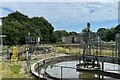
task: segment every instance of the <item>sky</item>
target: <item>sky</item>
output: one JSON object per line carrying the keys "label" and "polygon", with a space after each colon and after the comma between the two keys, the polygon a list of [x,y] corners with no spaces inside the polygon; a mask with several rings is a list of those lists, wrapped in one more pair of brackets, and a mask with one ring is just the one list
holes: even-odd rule
{"label": "sky", "polygon": [[29,16],[30,17],[38,16],[42,16],[46,19],[53,25],[55,30],[65,30],[69,32],[72,31],[81,32],[86,26],[87,22],[90,22],[91,24],[91,29],[92,31],[96,31],[100,28],[110,28],[116,26],[118,23],[118,0],[82,0],[58,0],[60,1],[52,0],[2,0],[0,3],[0,17],[6,16],[11,13],[15,11],[18,11],[24,14]]}

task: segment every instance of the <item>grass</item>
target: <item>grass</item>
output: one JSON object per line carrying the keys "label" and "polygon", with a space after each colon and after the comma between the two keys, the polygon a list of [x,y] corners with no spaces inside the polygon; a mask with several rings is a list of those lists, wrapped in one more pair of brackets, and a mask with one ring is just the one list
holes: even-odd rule
{"label": "grass", "polygon": [[62,47],[56,47],[55,49],[57,50],[54,52],[61,53],[65,53],[66,51],[66,49]]}
{"label": "grass", "polygon": [[101,52],[103,56],[112,56],[112,50],[102,50],[102,52]]}
{"label": "grass", "polygon": [[[101,53],[101,56],[112,56],[112,50],[102,50]],[[94,50],[93,55],[96,55],[96,53],[97,55],[96,50]],[[100,54],[100,53],[98,54],[99,56]],[[114,55],[115,55],[115,54],[114,53]]]}
{"label": "grass", "polygon": [[65,53],[67,51],[63,49],[64,50],[58,50],[58,53]]}
{"label": "grass", "polygon": [[19,74],[21,66],[13,64],[11,64],[8,62],[2,61],[2,78],[22,78],[24,77],[20,74]]}
{"label": "grass", "polygon": [[[67,47],[56,47],[55,50],[56,48],[56,53],[67,53],[65,52],[72,54],[82,54],[83,53],[83,49],[75,48],[71,47],[65,48]],[[112,50],[103,50],[101,51],[101,55],[104,56],[112,56]],[[92,50],[91,51],[92,55],[96,55],[97,53],[96,54],[96,49]],[[98,54],[99,56],[100,54],[100,53]],[[114,53],[114,55],[115,55],[115,54]]]}
{"label": "grass", "polygon": [[21,68],[21,66],[17,65],[11,65],[10,68],[13,73],[17,73],[18,74]]}
{"label": "grass", "polygon": [[56,53],[67,53],[65,52],[72,54],[81,54],[82,53],[82,49],[70,47],[66,48],[67,47],[56,47],[55,50],[56,48]]}
{"label": "grass", "polygon": [[[4,62],[6,61],[2,61],[2,65],[0,65],[0,69],[1,67],[2,69],[0,73],[2,73],[2,75],[0,75],[1,76],[4,78],[24,78],[25,77],[24,74],[20,74],[19,71],[20,73],[21,66],[19,65],[14,64],[10,64],[9,61]],[[52,57],[56,56],[57,53],[67,53],[65,52],[72,54],[82,54],[83,53],[83,49],[76,48],[72,47],[68,46],[70,47],[60,47],[52,46],[52,48],[56,49],[54,50],[56,51],[51,54],[47,54],[46,53],[47,57]],[[107,56],[112,56],[112,50],[102,50],[102,54],[100,55]],[[44,55],[46,54],[41,54],[36,56],[37,59],[35,60],[36,61],[41,59],[45,57]],[[93,53],[93,49],[92,51],[93,55],[97,54],[96,53],[96,51],[95,49]],[[22,57],[23,62],[25,58],[25,53]],[[27,69],[25,69],[26,75],[28,73]],[[32,61],[31,62],[31,63],[34,62],[34,61]],[[21,63],[23,63],[22,60]]]}

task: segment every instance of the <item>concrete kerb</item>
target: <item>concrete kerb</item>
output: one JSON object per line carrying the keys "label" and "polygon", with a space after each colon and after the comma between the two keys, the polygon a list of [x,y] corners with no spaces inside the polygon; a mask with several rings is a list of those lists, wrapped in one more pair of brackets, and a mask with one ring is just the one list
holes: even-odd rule
{"label": "concrete kerb", "polygon": [[40,76],[37,71],[36,73],[36,68],[38,67],[37,64],[42,61],[44,61],[42,60],[44,59],[40,60],[35,63],[31,65],[31,71],[34,75],[38,77],[43,78],[43,75],[40,74]]}
{"label": "concrete kerb", "polygon": [[[43,75],[38,73],[36,70],[38,67],[38,62],[40,67],[41,66],[44,66],[44,63],[42,62],[46,61],[46,65],[47,63],[49,66],[49,62],[51,64],[52,62],[52,64],[64,61],[76,60],[80,58],[80,54],[79,56],[77,55],[74,55],[70,56],[60,56],[52,58],[48,58],[42,59],[38,61],[37,62],[32,64],[31,66],[31,70],[32,74],[33,74],[38,77],[43,78],[44,76]],[[42,67],[42,68],[43,68],[44,67]]]}

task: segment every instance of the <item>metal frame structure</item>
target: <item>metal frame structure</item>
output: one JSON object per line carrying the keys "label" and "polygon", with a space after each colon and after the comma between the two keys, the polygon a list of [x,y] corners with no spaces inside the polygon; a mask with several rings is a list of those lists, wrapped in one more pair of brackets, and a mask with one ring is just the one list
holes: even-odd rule
{"label": "metal frame structure", "polygon": [[28,48],[26,48],[26,63],[29,69],[30,69],[30,53],[34,51],[34,47],[36,43],[37,45],[37,42],[36,37],[35,37],[31,35],[30,34],[29,32],[28,34],[25,38],[26,45],[28,45]]}
{"label": "metal frame structure", "polygon": [[[85,56],[87,54],[87,55],[94,55],[94,52],[97,53],[95,55],[96,58],[95,59],[97,61],[97,64],[99,64],[99,61],[98,61],[98,56],[101,56],[101,53],[102,51],[101,50],[103,49],[101,48],[102,47],[102,43],[99,37],[97,34],[95,38],[92,38],[92,36],[90,32],[90,23],[87,23],[87,33],[86,33],[86,36],[84,37],[86,40],[85,40],[84,48],[83,48],[83,61],[85,61]],[[95,48],[96,52],[94,51]],[[92,52],[93,49],[93,52]],[[86,38],[85,37],[86,37]]]}

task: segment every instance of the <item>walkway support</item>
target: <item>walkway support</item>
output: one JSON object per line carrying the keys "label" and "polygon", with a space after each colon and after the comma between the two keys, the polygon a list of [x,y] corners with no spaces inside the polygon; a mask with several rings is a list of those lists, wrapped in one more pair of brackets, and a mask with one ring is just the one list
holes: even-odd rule
{"label": "walkway support", "polygon": [[116,36],[116,43],[117,41],[116,45],[117,44],[118,56],[118,63],[120,66],[120,34],[119,32]]}
{"label": "walkway support", "polygon": [[118,63],[120,66],[120,35],[119,33],[118,42]]}

